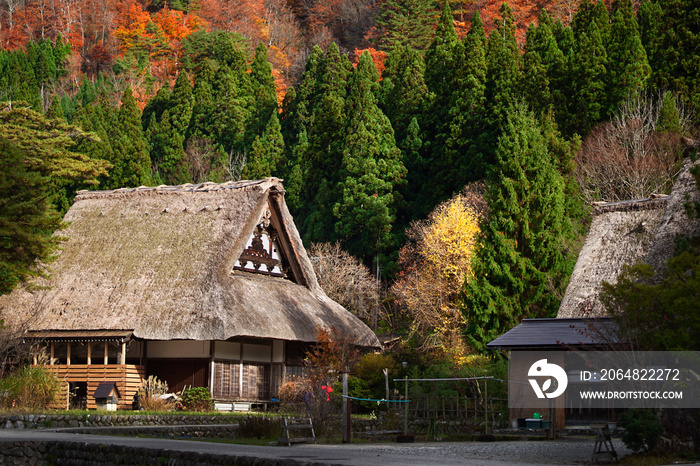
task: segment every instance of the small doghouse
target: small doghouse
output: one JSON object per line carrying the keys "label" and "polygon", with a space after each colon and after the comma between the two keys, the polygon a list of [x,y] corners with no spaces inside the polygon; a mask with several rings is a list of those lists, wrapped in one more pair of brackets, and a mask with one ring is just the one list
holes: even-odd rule
{"label": "small doghouse", "polygon": [[98,386],[94,393],[94,396],[98,410],[111,411],[116,411],[120,395],[117,387],[114,382],[101,382]]}

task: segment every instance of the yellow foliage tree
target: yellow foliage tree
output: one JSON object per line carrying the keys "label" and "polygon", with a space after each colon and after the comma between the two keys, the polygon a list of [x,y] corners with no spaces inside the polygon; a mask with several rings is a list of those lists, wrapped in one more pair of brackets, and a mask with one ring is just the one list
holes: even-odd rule
{"label": "yellow foliage tree", "polygon": [[465,322],[458,305],[459,296],[464,280],[472,274],[471,263],[479,232],[479,218],[485,207],[480,186],[471,186],[462,193],[437,206],[427,219],[413,223],[407,232],[409,240],[400,252],[401,275],[392,288],[399,304],[412,318],[412,330],[422,341],[424,350],[441,350],[458,362],[469,352],[462,337],[462,328]]}

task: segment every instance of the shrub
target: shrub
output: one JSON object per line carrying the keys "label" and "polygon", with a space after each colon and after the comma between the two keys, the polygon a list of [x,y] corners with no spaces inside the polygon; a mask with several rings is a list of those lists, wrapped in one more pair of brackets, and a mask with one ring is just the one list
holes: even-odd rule
{"label": "shrub", "polygon": [[387,368],[388,376],[390,381],[398,377],[398,364],[391,355],[385,354],[368,353],[362,356],[360,360],[353,368],[351,375],[356,377],[364,381],[370,393],[370,397],[380,399],[386,397],[385,378],[383,370]]}
{"label": "shrub", "polygon": [[44,368],[35,366],[26,366],[16,370],[4,378],[0,379],[0,408],[5,409],[17,409],[24,410],[45,409],[54,401],[59,389],[59,382],[53,374]]}
{"label": "shrub", "polygon": [[642,450],[647,451],[652,451],[658,446],[663,428],[658,418],[653,411],[641,409],[630,409],[623,413],[619,418],[620,425],[626,429],[626,431],[621,438],[627,447],[635,452]]}
{"label": "shrub", "polygon": [[211,411],[214,404],[209,391],[207,387],[193,387],[186,390],[185,391],[182,396],[182,402],[184,410],[201,412],[206,411]]}

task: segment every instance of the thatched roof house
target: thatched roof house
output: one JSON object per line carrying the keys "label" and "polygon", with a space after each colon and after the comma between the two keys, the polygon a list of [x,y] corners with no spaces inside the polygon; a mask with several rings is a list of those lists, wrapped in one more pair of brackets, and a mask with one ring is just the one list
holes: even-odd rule
{"label": "thatched roof house", "polygon": [[625,265],[631,265],[641,260],[652,265],[657,273],[664,272],[666,261],[673,256],[676,237],[681,236],[689,237],[700,235],[700,220],[688,217],[684,207],[685,202],[699,197],[690,169],[692,162],[687,158],[670,196],[656,196],[652,198],[595,205],[591,227],[579,256],[557,316],[561,318],[602,316],[606,312],[598,297],[604,281],[614,283]]}
{"label": "thatched roof house", "polygon": [[[347,310],[327,297],[318,284],[314,271],[284,200],[284,190],[279,179],[269,178],[264,180],[126,189],[99,192],[81,191],[64,219],[70,224],[61,234],[67,238],[59,257],[51,266],[53,274],[47,291],[33,294],[21,289],[0,298],[0,315],[23,317],[37,309],[38,315],[31,327],[35,335],[59,341],[57,334],[82,333],[87,341],[97,341],[96,331],[120,331],[130,339],[148,344],[131,346],[121,362],[131,359],[144,365],[157,353],[161,359],[175,353],[183,356],[183,348],[166,347],[164,343],[177,341],[206,342],[209,346],[191,358],[216,360],[229,354],[228,360],[273,363],[289,362],[283,342],[315,342],[317,328],[335,326],[358,346],[379,347],[379,342],[371,330]],[[211,341],[228,348],[219,354]],[[210,378],[216,369],[212,365],[206,378]],[[243,346],[234,348],[231,341]],[[250,346],[247,357],[245,342]]]}

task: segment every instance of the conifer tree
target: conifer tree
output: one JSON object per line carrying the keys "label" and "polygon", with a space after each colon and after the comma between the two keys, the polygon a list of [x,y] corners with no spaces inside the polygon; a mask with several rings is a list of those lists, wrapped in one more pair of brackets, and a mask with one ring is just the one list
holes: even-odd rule
{"label": "conifer tree", "polygon": [[242,176],[243,179],[260,179],[272,176],[279,176],[278,169],[281,162],[284,150],[284,143],[281,132],[276,110],[273,110],[266,127],[264,131],[261,135],[256,137],[252,145],[247,164],[243,171]]}
{"label": "conifer tree", "polygon": [[323,60],[323,52],[319,46],[315,46],[307,60],[304,71],[296,88],[290,88],[285,96],[280,123],[282,128],[282,132],[288,148],[295,147],[298,135],[303,131],[307,133],[310,129],[312,116],[318,96],[321,78],[320,73],[320,67]]}
{"label": "conifer tree", "polygon": [[212,114],[214,107],[214,94],[215,74],[212,68],[212,59],[204,58],[197,69],[195,75],[195,82],[193,90],[193,102],[192,113],[189,126],[186,132],[186,140],[193,137],[213,139],[212,133],[211,120]]}
{"label": "conifer tree", "polygon": [[417,192],[426,181],[424,176],[427,171],[426,163],[421,154],[421,150],[423,145],[422,134],[417,117],[414,117],[408,125],[405,138],[401,141],[397,141],[397,146],[401,151],[403,164],[406,169],[406,183],[401,184],[396,187],[395,202],[397,211],[396,220],[396,231],[404,231],[413,219],[420,218],[423,210],[427,209],[427,205],[421,204]]}
{"label": "conifer tree", "polygon": [[587,32],[581,34],[576,44],[574,59],[571,67],[574,92],[572,107],[573,115],[571,126],[582,135],[586,135],[592,127],[607,117],[608,113],[607,103],[606,84],[608,60],[606,51],[596,22],[592,20]]}
{"label": "conifer tree", "polygon": [[250,104],[251,96],[245,92],[245,83],[241,82],[242,78],[239,71],[231,69],[228,65],[221,65],[218,71],[214,92],[214,102],[209,125],[214,138],[227,154],[232,151],[244,151],[244,143],[245,133],[250,116]]}
{"label": "conifer tree", "polygon": [[318,99],[313,111],[308,133],[309,145],[303,165],[304,189],[302,203],[304,210],[301,214],[304,236],[307,241],[328,241],[336,238],[332,209],[340,194],[336,188],[340,180],[340,170],[343,158],[343,140],[345,136],[347,79],[352,67],[346,55],[341,55],[337,44],[331,44],[320,66],[320,80],[318,86]]}
{"label": "conifer tree", "polygon": [[302,193],[304,189],[303,183],[304,177],[302,161],[306,160],[306,153],[309,149],[308,137],[306,131],[303,130],[298,133],[296,144],[293,148],[291,156],[283,160],[283,174],[285,181],[285,189],[287,192],[286,198],[291,212],[297,212],[301,210]]}
{"label": "conifer tree", "polygon": [[568,120],[571,86],[567,58],[560,48],[553,31],[555,24],[562,25],[554,22],[544,9],[538,17],[538,26],[530,26],[527,31],[526,52],[537,52],[541,60],[542,65],[546,72],[546,77],[549,82],[549,89],[553,110],[558,123],[562,126]]}
{"label": "conifer tree", "polygon": [[[314,165],[314,171],[319,172],[310,179],[327,176],[331,177],[336,176],[341,160],[340,156],[342,136],[342,130],[345,124],[345,104],[347,80],[352,68],[346,56],[341,54],[337,45],[333,43],[329,48],[321,64],[321,72],[318,103],[314,108],[309,135],[313,160],[309,161]],[[314,189],[312,184],[309,188]]]}
{"label": "conifer tree", "polygon": [[516,325],[524,318],[551,317],[556,313],[559,303],[557,297],[566,284],[570,270],[562,245],[561,231],[565,230],[564,184],[550,153],[535,116],[521,104],[511,108],[496,151],[497,162],[489,179],[486,196],[491,212],[481,226],[482,235],[473,265],[474,276],[465,283],[463,312],[468,322],[467,337],[476,350],[484,351],[486,343]]}
{"label": "conifer tree", "polygon": [[352,254],[370,260],[384,250],[393,240],[390,234],[395,217],[393,189],[404,181],[406,171],[401,161],[401,154],[395,143],[393,131],[389,120],[377,106],[378,74],[370,55],[365,51],[349,81],[345,112],[348,117],[344,130],[343,153],[341,180],[338,189],[342,196],[333,207],[333,212],[338,220],[335,226],[337,233],[344,239],[347,250]]}
{"label": "conifer tree", "polygon": [[262,42],[256,49],[254,58],[251,65],[250,80],[250,90],[252,98],[252,107],[250,111],[250,122],[247,131],[247,141],[251,142],[264,131],[270,118],[270,113],[277,108],[277,97],[275,83],[272,74],[272,67],[268,61],[267,49]]}
{"label": "conifer tree", "polygon": [[48,109],[47,109],[45,114],[47,118],[54,119],[65,119],[65,117],[61,103],[61,98],[55,95],[52,100]]}
{"label": "conifer tree", "polygon": [[323,52],[320,47],[315,46],[306,62],[305,70],[301,77],[298,87],[289,89],[283,102],[280,122],[282,134],[285,144],[285,150],[281,170],[282,175],[285,180],[285,188],[288,193],[287,198],[290,209],[295,215],[302,210],[302,194],[305,202],[311,198],[303,187],[306,176],[305,169],[310,168],[308,164],[310,148],[308,134],[311,128],[312,116],[319,96],[321,80],[321,64],[323,60]]}
{"label": "conifer tree", "polygon": [[37,171],[31,169],[31,165],[27,163],[27,154],[0,136],[0,295],[10,292],[19,283],[36,276],[44,276],[48,273],[37,261],[51,262],[54,252],[58,246],[60,237],[54,236],[53,232],[62,226],[61,216],[50,205],[46,188],[48,180]]}
{"label": "conifer tree", "polygon": [[609,31],[609,17],[605,3],[601,1],[594,3],[590,0],[582,0],[579,5],[579,8],[572,21],[571,26],[574,37],[578,42],[581,35],[588,32],[591,22],[595,22],[602,39],[605,43],[607,39]]}
{"label": "conifer tree", "polygon": [[436,16],[432,0],[388,0],[382,4],[376,20],[377,25],[381,32],[380,45],[386,50],[393,52],[394,48],[398,46],[412,48],[419,51],[423,51],[429,46],[433,33],[432,27]]}
{"label": "conifer tree", "polygon": [[[92,159],[109,161],[114,159],[114,155],[112,147],[112,138],[118,138],[119,134],[107,129],[115,127],[107,120],[103,107],[91,104],[79,109],[76,113],[73,123],[87,132],[94,133],[98,138],[84,138],[76,142],[75,150],[86,154]],[[100,188],[109,188],[111,179],[106,174],[100,178]],[[112,112],[118,111],[112,107]]]}
{"label": "conifer tree", "polygon": [[467,183],[484,177],[486,169],[482,147],[482,139],[486,128],[484,122],[485,85],[486,77],[486,56],[487,40],[478,10],[473,16],[470,29],[463,42],[464,56],[461,69],[458,74],[455,96],[450,111],[450,137],[447,141],[447,160],[452,161],[454,167],[443,170],[441,177],[445,176],[447,180],[451,180],[452,191],[458,191]]}
{"label": "conifer tree", "polygon": [[170,96],[168,107],[171,114],[171,122],[176,132],[184,137],[184,135],[189,126],[194,104],[193,90],[190,81],[189,76],[186,71],[181,71],[178,75],[177,79]]}
{"label": "conifer tree", "polygon": [[402,141],[406,136],[408,126],[413,119],[420,116],[428,91],[424,80],[425,64],[423,59],[419,52],[412,48],[399,45],[393,49],[386,62],[386,68],[382,75],[380,108],[390,120],[396,136],[396,141]]}
{"label": "conifer tree", "polygon": [[453,16],[448,2],[445,3],[434,38],[425,56],[425,82],[429,92],[425,103],[423,116],[419,122],[424,134],[423,154],[429,170],[427,178],[421,187],[421,203],[427,205],[426,214],[436,203],[452,194],[454,187],[454,178],[448,181],[439,179],[442,173],[455,167],[446,154],[447,143],[451,135],[451,109],[456,97],[459,73],[463,69],[464,47],[457,36],[453,22]]}
{"label": "conifer tree", "polygon": [[162,86],[157,92],[146,104],[142,113],[142,122],[143,130],[146,131],[149,127],[151,119],[153,115],[153,121],[160,121],[163,112],[167,109],[170,102],[171,94],[171,90],[167,84]]}
{"label": "conifer tree", "polygon": [[42,39],[38,42],[30,42],[27,48],[28,59],[33,62],[34,69],[34,73],[39,89],[39,94],[41,98],[42,108],[45,108],[46,103],[52,99],[48,94],[47,86],[57,77],[58,72],[58,68],[56,64],[52,45],[50,41]]}
{"label": "conifer tree", "polygon": [[[179,75],[166,103],[156,103],[164,108],[154,128],[149,126],[151,155],[159,177],[163,182],[175,185],[190,182],[188,170],[184,157],[185,136],[189,127],[194,105],[194,99],[191,85],[187,73],[183,70]],[[160,108],[155,107],[153,114],[157,119],[157,114]]]}
{"label": "conifer tree", "polygon": [[19,50],[6,52],[7,51],[0,51],[0,101],[22,101],[27,103],[34,108],[39,108],[40,98],[33,65],[25,52]]}
{"label": "conifer tree", "polygon": [[522,67],[522,59],[515,35],[515,22],[513,13],[507,3],[503,3],[499,10],[501,18],[496,20],[496,26],[489,36],[488,46],[486,59],[487,63],[487,70],[485,91],[486,105],[486,118],[489,128],[486,144],[488,153],[486,161],[487,166],[493,162],[493,155],[501,129],[513,107],[521,97]]}
{"label": "conifer tree", "polygon": [[535,114],[540,119],[550,114],[553,109],[553,99],[550,91],[549,80],[546,71],[539,54],[534,51],[527,51],[523,58],[523,97],[528,106]]}
{"label": "conifer tree", "polygon": [[67,211],[77,190],[96,185],[98,177],[104,175],[109,164],[104,160],[93,160],[85,154],[76,150],[76,144],[87,138],[94,138],[93,134],[86,133],[79,128],[60,119],[51,119],[40,113],[32,110],[24,102],[6,103],[0,111],[0,139],[4,139],[7,143],[22,152],[26,164],[41,175],[45,181],[48,198],[54,209],[62,214]]}
{"label": "conifer tree", "polygon": [[649,80],[658,87],[663,88],[668,86],[668,82],[658,83],[657,80],[658,72],[662,67],[662,62],[664,54],[662,48],[662,43],[663,39],[662,30],[663,13],[658,2],[652,1],[645,1],[641,3],[637,16],[641,41],[645,51],[652,73]]}
{"label": "conifer tree", "polygon": [[144,139],[141,122],[141,112],[136,103],[131,88],[127,87],[123,94],[117,120],[117,135],[113,139],[113,159],[109,161],[114,166],[110,171],[110,177],[108,182],[109,188],[134,187],[151,184],[151,163]]}
{"label": "conifer tree", "polygon": [[613,4],[617,9],[612,19],[610,39],[606,47],[609,62],[607,79],[608,85],[607,92],[609,100],[608,108],[613,110],[628,97],[637,95],[644,90],[647,79],[651,72],[639,33],[639,29],[630,0],[623,0]]}
{"label": "conifer tree", "polygon": [[419,188],[427,181],[425,176],[428,166],[424,163],[418,152],[422,146],[423,133],[418,123],[418,118],[421,118],[427,96],[427,88],[424,81],[425,64],[423,59],[417,51],[408,47],[396,46],[388,57],[381,85],[379,106],[389,119],[394,130],[396,144],[401,149],[403,156],[403,163],[408,172],[408,182],[398,188],[397,205],[397,228],[401,229],[407,226],[412,219],[420,215],[421,207],[418,202]]}
{"label": "conifer tree", "polygon": [[[697,108],[700,108],[700,74],[697,67],[700,62],[700,50],[698,46],[698,24],[700,24],[700,10],[695,0],[657,0],[661,11],[661,17],[656,34],[660,38],[652,64],[653,70],[652,82],[658,89],[669,88],[679,93]],[[648,43],[653,42],[648,39],[653,32],[651,30],[646,33]],[[650,6],[655,12],[659,11]]]}

